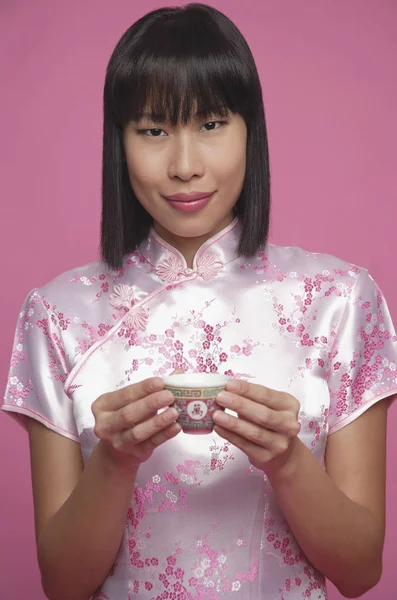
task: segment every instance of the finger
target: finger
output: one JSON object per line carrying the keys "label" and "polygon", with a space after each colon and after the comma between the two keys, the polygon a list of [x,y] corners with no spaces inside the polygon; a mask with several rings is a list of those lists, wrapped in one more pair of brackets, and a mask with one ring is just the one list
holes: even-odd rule
{"label": "finger", "polygon": [[152,454],[153,450],[165,442],[174,437],[182,430],[181,424],[175,422],[170,425],[153,436],[147,440],[133,447],[135,452],[141,457],[145,460]]}
{"label": "finger", "polygon": [[147,440],[161,431],[168,427],[178,419],[180,413],[174,408],[168,408],[167,410],[127,430],[116,433],[112,439],[112,443],[115,449],[119,451],[126,451],[130,445],[136,445]]}
{"label": "finger", "polygon": [[216,424],[236,435],[256,445],[271,451],[273,453],[280,453],[285,451],[288,447],[288,439],[284,436],[234,416],[221,411],[215,411],[213,418]]}
{"label": "finger", "polygon": [[100,396],[93,404],[92,408],[95,410],[115,411],[129,404],[147,396],[164,388],[164,382],[161,378],[155,377],[157,378],[149,378],[139,382]]}
{"label": "finger", "polygon": [[280,410],[290,408],[290,400],[292,397],[285,393],[268,388],[261,385],[248,382],[244,380],[232,380],[226,384],[226,390],[250,399],[255,402],[266,405],[274,410]]}
{"label": "finger", "polygon": [[172,375],[179,374],[183,374],[186,372],[183,369],[179,368],[177,369],[176,369],[170,374]]}
{"label": "finger", "polygon": [[298,422],[297,417],[293,411],[274,410],[263,404],[261,404],[246,398],[229,392],[221,392],[217,398],[217,403],[221,406],[228,408],[234,411],[241,417],[250,422],[255,423],[261,427],[286,435],[291,438],[296,436],[300,430],[300,426]]}
{"label": "finger", "polygon": [[272,452],[268,449],[258,445],[244,438],[233,432],[218,425],[215,425],[214,430],[219,436],[228,441],[246,454],[252,463],[262,464],[270,461],[273,457]]}
{"label": "finger", "polygon": [[161,390],[123,407],[118,410],[102,412],[96,415],[96,422],[94,432],[97,437],[107,439],[115,433],[128,429],[157,414],[158,410],[171,405],[175,400],[173,394],[168,390]]}

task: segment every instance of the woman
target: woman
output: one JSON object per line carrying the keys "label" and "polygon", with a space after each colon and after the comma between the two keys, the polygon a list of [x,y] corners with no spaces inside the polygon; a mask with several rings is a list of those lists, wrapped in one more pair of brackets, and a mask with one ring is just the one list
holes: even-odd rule
{"label": "woman", "polygon": [[[381,574],[384,527],[386,399],[397,391],[395,334],[384,298],[366,271],[334,257],[268,244],[269,202],[269,164],[261,88],[251,53],[237,28],[217,10],[200,4],[154,11],[137,22],[122,36],[108,64],[104,97],[102,261],[75,269],[29,294],[19,320],[4,408],[25,424],[29,432],[38,556],[44,591],[50,600],[201,599],[287,600],[301,598],[325,599],[325,576],[347,597],[357,597],[376,584]],[[215,433],[198,438],[181,433],[171,394],[164,390],[163,376],[175,370],[227,373],[233,380],[217,400],[228,411],[215,413]]]}

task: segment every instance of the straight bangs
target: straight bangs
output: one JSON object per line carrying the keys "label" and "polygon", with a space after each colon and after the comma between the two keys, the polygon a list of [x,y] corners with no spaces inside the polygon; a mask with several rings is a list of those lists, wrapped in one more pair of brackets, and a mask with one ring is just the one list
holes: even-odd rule
{"label": "straight bangs", "polygon": [[[174,9],[170,9],[156,22],[147,23],[148,27],[132,45],[126,38],[126,52],[118,52],[118,64],[105,95],[105,99],[120,128],[124,128],[130,121],[138,121],[145,116],[156,122],[179,123],[186,124],[193,118],[208,118],[214,115],[226,117],[228,112],[240,113],[248,123],[259,95],[248,62],[242,53],[235,50],[234,40],[222,33],[219,22],[214,22],[202,8],[198,10],[196,18],[192,18],[192,4],[185,20],[179,8],[177,19],[174,15]],[[131,27],[129,38],[134,35]]]}

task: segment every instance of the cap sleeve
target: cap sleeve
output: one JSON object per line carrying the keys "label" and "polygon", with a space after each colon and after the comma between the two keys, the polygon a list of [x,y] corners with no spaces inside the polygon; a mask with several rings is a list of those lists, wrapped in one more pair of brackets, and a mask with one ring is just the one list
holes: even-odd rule
{"label": "cap sleeve", "polygon": [[8,381],[2,410],[7,412],[26,428],[26,417],[34,418],[58,433],[73,440],[79,441],[73,411],[72,400],[64,393],[64,383],[68,375],[68,371],[65,353],[62,343],[59,325],[54,315],[50,315],[37,290],[33,290],[26,299],[18,319],[12,354]]}
{"label": "cap sleeve", "polygon": [[377,401],[397,393],[397,337],[385,299],[374,281],[367,271],[362,269],[353,288],[338,328],[331,356],[331,364],[328,382],[330,397],[329,424],[329,434],[334,433],[357,418]]}

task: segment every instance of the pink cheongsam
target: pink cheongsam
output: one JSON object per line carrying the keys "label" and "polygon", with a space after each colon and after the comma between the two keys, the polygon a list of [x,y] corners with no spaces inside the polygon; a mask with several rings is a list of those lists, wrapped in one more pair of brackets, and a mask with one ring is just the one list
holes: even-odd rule
{"label": "pink cheongsam", "polygon": [[[322,465],[327,437],[355,419],[375,403],[397,391],[397,339],[385,300],[367,271],[328,255],[309,253],[299,248],[270,245],[251,259],[237,258],[236,249],[240,227],[237,219],[202,245],[195,256],[193,268],[188,268],[182,255],[152,231],[136,252],[126,256],[121,270],[112,271],[101,261],[69,271],[29,294],[19,318],[11,361],[11,367],[3,409],[23,423],[27,416],[38,420],[54,431],[80,443],[85,464],[98,440],[93,432],[92,402],[100,395],[154,375],[165,376],[178,367],[191,372],[218,372],[293,394],[300,402],[301,439]],[[269,600],[326,599],[325,580],[305,558],[278,506],[266,475],[251,466],[245,454],[213,433],[199,437],[182,433],[160,447],[139,470],[118,555],[95,600]]]}

